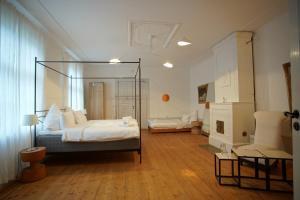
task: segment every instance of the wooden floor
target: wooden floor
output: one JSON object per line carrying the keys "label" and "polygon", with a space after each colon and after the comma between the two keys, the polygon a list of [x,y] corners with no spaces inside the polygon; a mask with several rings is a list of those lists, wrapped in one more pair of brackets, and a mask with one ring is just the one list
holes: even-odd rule
{"label": "wooden floor", "polygon": [[204,136],[187,134],[188,133],[154,134],[150,134],[143,132],[143,163],[139,165],[139,159],[137,153],[95,153],[63,155],[48,157],[46,161],[48,172],[48,177],[38,182],[26,184],[15,183],[0,192],[0,199],[49,199],[53,200],[65,199],[127,199],[131,200],[158,199],[188,199],[207,200],[211,199],[246,200],[270,199],[274,200],[281,199],[292,199],[292,194],[253,191],[240,189],[233,187],[219,186],[215,180],[214,171],[214,162],[213,155],[208,148],[199,147],[207,144],[208,138]]}

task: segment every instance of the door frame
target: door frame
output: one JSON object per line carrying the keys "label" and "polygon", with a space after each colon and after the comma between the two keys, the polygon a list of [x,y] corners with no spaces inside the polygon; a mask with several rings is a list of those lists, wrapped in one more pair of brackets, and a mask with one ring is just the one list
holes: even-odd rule
{"label": "door frame", "polygon": [[[150,80],[148,79],[141,79],[141,84],[146,83],[146,86],[147,88],[143,88],[143,85],[142,88],[142,102],[145,101],[146,101],[146,106],[144,107],[142,105],[142,113],[144,108],[146,107],[146,118],[145,120],[149,119],[150,113]],[[119,114],[119,92],[119,82],[123,82],[122,81],[126,82],[130,82],[134,83],[134,80],[116,80],[115,83],[115,117],[118,118]],[[144,98],[143,94],[145,90],[147,91],[146,98]],[[137,99],[137,105],[140,104],[138,103],[139,99]],[[134,109],[133,113],[134,112],[136,108],[135,107],[133,104]],[[149,127],[144,127],[141,129],[147,128]],[[138,96],[138,92],[137,90],[137,94]],[[139,119],[138,115],[137,118],[138,119]],[[139,112],[136,113],[139,114]]]}
{"label": "door frame", "polygon": [[[290,33],[290,52],[291,70],[292,88],[293,110],[300,109],[300,93],[299,95],[300,87],[300,82],[298,78],[300,73],[300,53],[299,49],[300,43],[300,29],[299,31],[300,23],[300,4],[299,0],[289,0],[289,5],[290,27],[289,29]],[[293,132],[293,137],[292,135],[293,145],[293,173],[294,199],[300,199],[300,170],[299,172],[300,166],[300,131],[296,131],[292,126]],[[300,120],[293,118],[293,123],[300,123]]]}

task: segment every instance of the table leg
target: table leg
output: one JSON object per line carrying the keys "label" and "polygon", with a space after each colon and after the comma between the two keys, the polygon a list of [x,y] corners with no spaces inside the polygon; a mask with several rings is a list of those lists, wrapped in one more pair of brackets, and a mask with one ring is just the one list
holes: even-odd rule
{"label": "table leg", "polygon": [[219,169],[219,183],[221,186],[221,162],[219,158],[218,162],[219,166],[218,165]]}
{"label": "table leg", "polygon": [[213,157],[215,158],[214,162],[215,168],[215,175],[217,178],[217,171],[216,167],[217,169],[216,162],[216,155]]}
{"label": "table leg", "polygon": [[269,163],[269,159],[266,158],[265,161],[265,166],[266,180],[266,190],[269,191],[270,191],[270,170]]}
{"label": "table leg", "polygon": [[231,160],[231,166],[232,170],[231,168],[232,172],[232,176],[234,176],[234,162],[235,161]]}
{"label": "table leg", "polygon": [[286,160],[284,159],[282,159],[282,177],[285,182],[287,180],[286,169]]}
{"label": "table leg", "polygon": [[241,171],[240,166],[241,164],[240,157],[238,157],[238,187],[241,187],[241,174],[240,169]]}
{"label": "table leg", "polygon": [[258,158],[255,158],[255,178],[259,178],[259,171]]}

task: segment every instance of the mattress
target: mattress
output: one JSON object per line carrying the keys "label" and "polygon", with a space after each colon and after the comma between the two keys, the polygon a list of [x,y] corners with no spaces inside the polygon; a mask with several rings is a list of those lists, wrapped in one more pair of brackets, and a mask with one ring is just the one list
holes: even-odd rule
{"label": "mattress", "polygon": [[109,151],[126,150],[131,151],[139,150],[140,148],[140,139],[138,138],[134,138],[119,140],[112,141],[96,142],[63,142],[62,139],[62,134],[44,134],[42,135],[38,135],[36,138],[37,146],[42,146],[46,147],[47,151],[47,153],[70,152],[77,152],[100,151]]}
{"label": "mattress", "polygon": [[63,133],[63,130],[58,130],[54,131],[48,130],[40,130],[37,135],[60,135],[60,137]]}
{"label": "mattress", "polygon": [[123,120],[91,120],[86,123],[81,124],[71,128],[66,128],[62,130],[55,131],[43,130],[38,133],[39,136],[52,135],[56,135],[60,137],[63,142],[95,142],[112,141],[128,139],[133,138],[139,138],[140,134],[139,133],[139,127],[137,122],[135,119],[130,126],[126,125]]}
{"label": "mattress", "polygon": [[170,119],[166,118],[167,119],[152,119],[148,120],[148,125],[150,128],[167,129],[173,129],[190,128],[191,126],[191,125],[187,123],[185,123],[179,119],[175,118],[174,119]]}

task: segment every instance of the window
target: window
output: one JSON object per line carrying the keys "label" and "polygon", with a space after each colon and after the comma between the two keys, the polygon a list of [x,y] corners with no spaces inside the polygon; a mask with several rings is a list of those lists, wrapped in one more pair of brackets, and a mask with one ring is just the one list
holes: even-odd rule
{"label": "window", "polygon": [[[14,7],[4,1],[0,1],[0,94],[1,92],[0,104],[0,184],[16,178],[19,168],[19,163],[18,152],[22,149],[30,146],[31,140],[29,128],[22,126],[22,122],[24,114],[32,114],[34,111],[34,57],[43,58],[43,38],[41,33],[26,19],[16,11]],[[43,101],[43,85],[39,83],[38,88],[39,104],[41,105]],[[43,71],[39,72],[40,83],[43,83]]]}

